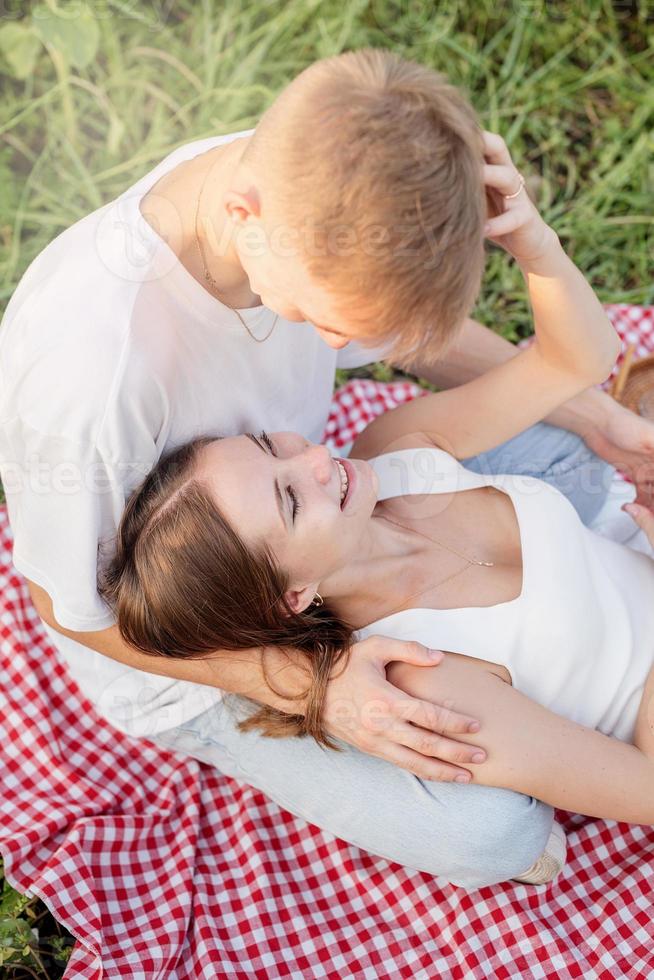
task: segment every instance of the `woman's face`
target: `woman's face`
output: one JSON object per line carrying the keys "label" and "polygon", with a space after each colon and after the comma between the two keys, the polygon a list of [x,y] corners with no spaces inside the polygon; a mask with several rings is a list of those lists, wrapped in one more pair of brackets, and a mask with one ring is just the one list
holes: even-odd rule
{"label": "woman's face", "polygon": [[203,448],[197,473],[206,480],[223,515],[250,547],[267,544],[279,566],[289,577],[289,599],[298,611],[307,607],[312,600],[318,583],[350,562],[358,553],[377,500],[378,479],[371,466],[364,460],[333,458],[326,447],[310,443],[301,435],[291,432],[241,436],[216,440]]}

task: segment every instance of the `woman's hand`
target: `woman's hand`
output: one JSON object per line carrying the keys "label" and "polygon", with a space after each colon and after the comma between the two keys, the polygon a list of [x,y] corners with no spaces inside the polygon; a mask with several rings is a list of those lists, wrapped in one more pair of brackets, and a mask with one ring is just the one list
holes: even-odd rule
{"label": "woman's hand", "polygon": [[626,511],[634,520],[637,525],[644,531],[652,547],[654,547],[654,512],[649,508],[641,504],[630,503],[623,505],[622,509]]}
{"label": "woman's hand", "polygon": [[[510,254],[521,264],[533,265],[545,253],[557,239],[553,229],[545,223],[521,182],[521,176],[514,164],[503,138],[497,134],[484,130],[484,156],[487,161],[482,171],[489,201],[495,216],[489,218],[484,230],[487,237]],[[507,200],[505,195],[516,195]]]}
{"label": "woman's hand", "polygon": [[607,409],[599,418],[598,424],[593,426],[591,430],[583,434],[586,443],[595,453],[613,465],[633,481],[637,491],[636,502],[647,507],[654,506],[654,423],[621,406],[607,395],[605,399]]}
{"label": "woman's hand", "polygon": [[457,775],[464,775],[469,782],[471,773],[455,763],[471,764],[474,754],[481,752],[483,756],[476,762],[483,762],[486,757],[484,750],[455,740],[453,734],[478,731],[479,724],[473,717],[453,711],[448,698],[441,705],[411,697],[386,680],[386,665],[394,661],[401,661],[419,666],[436,667],[446,654],[430,650],[419,643],[374,636],[353,645],[346,669],[328,683],[322,714],[325,730],[331,735],[351,744],[363,752],[383,759],[409,771],[424,779],[452,782]]}

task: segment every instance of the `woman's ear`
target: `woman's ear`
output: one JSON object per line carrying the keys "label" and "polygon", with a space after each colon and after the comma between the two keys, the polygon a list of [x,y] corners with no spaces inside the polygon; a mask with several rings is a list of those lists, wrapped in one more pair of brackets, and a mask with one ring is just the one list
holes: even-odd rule
{"label": "woman's ear", "polygon": [[314,582],[307,586],[297,589],[288,589],[285,594],[285,600],[294,613],[299,613],[305,611],[311,604],[318,589],[318,582]]}

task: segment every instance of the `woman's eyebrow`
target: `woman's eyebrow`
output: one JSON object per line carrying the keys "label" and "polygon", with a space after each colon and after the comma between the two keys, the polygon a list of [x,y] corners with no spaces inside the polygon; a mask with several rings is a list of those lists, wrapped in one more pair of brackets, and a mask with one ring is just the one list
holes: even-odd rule
{"label": "woman's eyebrow", "polygon": [[[283,504],[283,497],[277,478],[275,478],[274,485],[277,505],[281,520],[285,529],[288,529],[288,519],[286,511]],[[269,451],[266,449],[252,433],[246,433],[247,437],[266,455],[270,455]]]}

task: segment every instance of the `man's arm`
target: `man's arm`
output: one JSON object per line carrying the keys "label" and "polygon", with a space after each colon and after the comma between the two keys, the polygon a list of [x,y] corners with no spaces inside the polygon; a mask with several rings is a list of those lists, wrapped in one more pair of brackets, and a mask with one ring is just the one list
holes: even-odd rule
{"label": "man's arm", "polygon": [[[197,659],[159,657],[147,654],[125,642],[121,636],[117,625],[101,630],[83,632],[73,631],[61,626],[54,617],[52,600],[45,590],[32,581],[28,581],[30,593],[37,612],[47,625],[56,631],[116,661],[150,673],[212,686],[228,692],[240,694],[287,713],[305,714],[305,699],[294,701],[277,696],[265,681],[262,668],[263,652],[260,648],[240,651],[217,651],[214,655]],[[275,686],[299,696],[306,688],[309,676],[296,651],[285,653],[278,648],[271,648],[265,652],[267,671]]]}
{"label": "man's arm", "polygon": [[[328,734],[411,772],[423,779],[451,781],[458,775],[471,776],[471,771],[460,766],[472,764],[472,756],[484,748],[459,741],[452,736],[469,733],[476,720],[473,716],[451,709],[451,705],[411,698],[387,681],[385,667],[392,660],[420,666],[436,666],[442,661],[443,653],[428,650],[420,644],[379,637],[371,637],[354,645],[346,668],[335,675],[329,683],[322,718]],[[43,588],[28,580],[29,589],[37,612],[52,629],[100,653],[129,666],[155,674],[207,685],[245,696],[289,714],[305,715],[306,705],[302,695],[306,689],[309,676],[300,651],[275,648],[223,651],[195,660],[154,656],[143,653],[123,640],[117,626],[90,632],[71,631],[59,625],[54,617],[52,600]],[[267,673],[274,686],[288,692],[289,698],[278,696],[266,682],[262,666],[264,659]]]}

